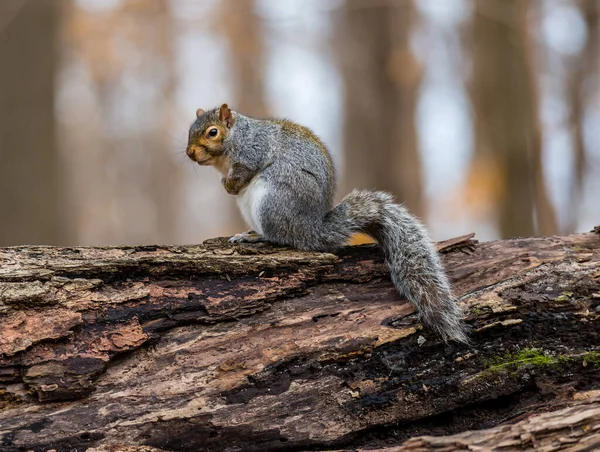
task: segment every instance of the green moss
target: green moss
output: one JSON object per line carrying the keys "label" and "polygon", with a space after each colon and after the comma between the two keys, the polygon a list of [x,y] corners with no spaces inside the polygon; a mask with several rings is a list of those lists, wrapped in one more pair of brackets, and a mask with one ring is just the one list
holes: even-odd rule
{"label": "green moss", "polygon": [[592,351],[582,354],[582,358],[584,366],[587,366],[600,367],[600,352]]}
{"label": "green moss", "polygon": [[513,354],[508,353],[501,357],[493,358],[486,363],[487,372],[494,372],[509,371],[514,372],[525,366],[544,367],[548,367],[559,364],[569,359],[564,357],[555,358],[544,354],[543,350],[532,348],[527,348]]}
{"label": "green moss", "polygon": [[560,301],[566,301],[570,300],[573,296],[573,292],[571,291],[565,291],[561,293],[561,295],[555,300]]}
{"label": "green moss", "polygon": [[475,306],[471,308],[471,312],[477,317],[485,313],[485,309],[482,307],[478,305],[475,305]]}

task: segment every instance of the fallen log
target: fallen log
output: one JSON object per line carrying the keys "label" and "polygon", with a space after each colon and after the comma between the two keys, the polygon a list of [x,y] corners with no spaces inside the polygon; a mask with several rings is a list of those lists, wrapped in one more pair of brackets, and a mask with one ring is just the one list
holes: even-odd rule
{"label": "fallen log", "polygon": [[[582,396],[600,388],[600,234],[592,233],[557,237],[517,239],[477,244],[468,235],[438,245],[471,329],[472,345],[445,344],[418,323],[414,308],[395,293],[377,246],[348,247],[337,254],[309,253],[262,244],[230,245],[220,238],[196,246],[168,246],[77,248],[26,246],[0,249],[0,451],[124,450],[136,446],[165,451],[236,450],[325,450],[398,446],[410,437],[454,434],[523,421],[535,413],[569,408]],[[587,439],[596,429],[582,435]]]}

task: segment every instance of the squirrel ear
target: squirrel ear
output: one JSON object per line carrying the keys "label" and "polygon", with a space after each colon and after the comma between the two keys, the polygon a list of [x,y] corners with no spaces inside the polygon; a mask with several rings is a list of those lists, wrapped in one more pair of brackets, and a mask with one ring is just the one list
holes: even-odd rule
{"label": "squirrel ear", "polygon": [[227,104],[222,104],[219,111],[219,119],[226,124],[227,127],[230,128],[233,126],[235,120],[230,109]]}
{"label": "squirrel ear", "polygon": [[198,118],[204,114],[205,112],[206,111],[200,108],[199,107],[196,111],[196,114],[197,118]]}

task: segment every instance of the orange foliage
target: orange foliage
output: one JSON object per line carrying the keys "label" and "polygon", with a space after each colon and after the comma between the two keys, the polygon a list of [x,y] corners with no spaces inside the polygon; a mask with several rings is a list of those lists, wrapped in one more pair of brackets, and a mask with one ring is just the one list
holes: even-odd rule
{"label": "orange foliage", "polygon": [[502,167],[494,156],[487,153],[483,153],[474,155],[465,181],[460,191],[459,195],[466,207],[476,216],[483,216],[488,214],[491,207],[497,205],[499,201],[506,194],[505,177]]}

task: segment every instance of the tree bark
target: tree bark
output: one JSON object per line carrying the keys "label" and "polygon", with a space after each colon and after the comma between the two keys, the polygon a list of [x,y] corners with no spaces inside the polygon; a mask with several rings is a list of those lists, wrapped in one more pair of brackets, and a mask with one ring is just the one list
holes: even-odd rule
{"label": "tree bark", "polygon": [[[233,246],[218,238],[197,246],[70,248],[29,246],[0,249],[0,451],[95,450],[235,451],[320,450],[391,447],[410,439],[400,450],[457,450],[467,443],[486,448],[495,437],[535,445],[538,437],[560,445],[552,451],[598,441],[598,399],[582,400],[600,391],[600,234],[594,233],[498,241],[475,245],[468,235],[438,245],[471,329],[471,345],[445,344],[418,323],[414,308],[396,294],[377,246],[349,247],[336,254],[304,252],[262,244]],[[564,409],[571,411],[532,418],[531,414]],[[446,438],[413,438],[422,435],[459,435]],[[486,432],[460,433],[472,429],[493,429]],[[517,442],[506,445],[506,451],[519,447]]]}

